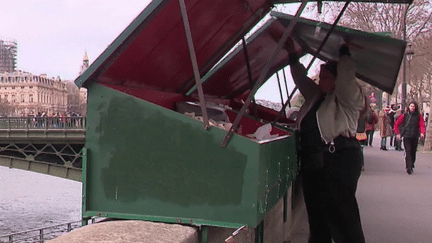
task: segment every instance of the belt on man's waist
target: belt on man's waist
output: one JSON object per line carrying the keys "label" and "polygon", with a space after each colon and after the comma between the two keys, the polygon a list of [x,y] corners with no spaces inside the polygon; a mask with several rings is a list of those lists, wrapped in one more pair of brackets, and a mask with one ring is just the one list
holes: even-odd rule
{"label": "belt on man's waist", "polygon": [[340,135],[339,136],[333,139],[332,142],[325,145],[325,151],[328,151],[332,153],[336,151],[341,149],[352,148],[361,148],[361,146],[359,142],[356,138],[357,137],[347,137]]}

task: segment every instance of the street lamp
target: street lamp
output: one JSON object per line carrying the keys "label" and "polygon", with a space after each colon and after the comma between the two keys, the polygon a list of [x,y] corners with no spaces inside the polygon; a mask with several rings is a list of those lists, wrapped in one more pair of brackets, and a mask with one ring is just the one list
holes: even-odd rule
{"label": "street lamp", "polygon": [[[407,46],[405,51],[404,68],[404,72],[402,87],[402,108],[403,110],[406,106],[407,94],[407,79],[409,83],[410,75],[410,62],[414,54],[412,43],[407,43]],[[406,64],[406,63],[408,60],[408,68]],[[405,71],[406,72],[408,73],[405,74]]]}

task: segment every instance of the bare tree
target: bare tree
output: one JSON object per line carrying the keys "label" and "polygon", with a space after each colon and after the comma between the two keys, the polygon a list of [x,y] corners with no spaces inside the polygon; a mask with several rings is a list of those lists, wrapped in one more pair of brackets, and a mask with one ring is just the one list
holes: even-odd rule
{"label": "bare tree", "polygon": [[[431,36],[432,24],[432,3],[428,0],[419,0],[410,5],[384,4],[374,4],[354,3],[348,8],[344,18],[342,19],[341,24],[370,32],[386,32],[390,33],[392,37],[405,40],[413,44],[415,54],[412,59],[408,61],[408,78],[411,89],[409,95],[412,100],[416,100],[422,108],[424,103],[429,103],[429,108],[432,103],[432,89],[431,85],[432,75],[432,45],[430,44],[432,40]],[[430,121],[427,128],[427,133],[424,150],[432,150],[432,126]],[[428,96],[430,100],[424,100]],[[402,82],[401,78],[398,83]]]}
{"label": "bare tree", "polygon": [[[386,32],[391,34],[391,36],[400,39],[405,39],[414,43],[419,38],[429,34],[432,28],[432,3],[428,0],[416,0],[413,4],[409,5],[403,4],[364,3],[351,3],[340,20],[340,25],[369,32]],[[316,19],[320,19],[327,22],[333,22],[338,14],[343,4],[328,3],[323,6],[322,14],[316,13],[311,15]],[[309,6],[308,11],[313,13],[313,8]]]}
{"label": "bare tree", "polygon": [[[409,5],[403,4],[362,3],[351,3],[344,14],[339,23],[340,25],[369,32],[375,32],[388,33],[393,37],[414,43],[415,53],[419,53],[417,42],[423,39],[431,33],[432,27],[432,2],[429,0],[416,0],[413,4]],[[315,19],[327,22],[334,22],[343,4],[327,3],[322,6],[322,14],[317,13],[317,4],[308,6],[309,15]],[[431,75],[426,73],[424,69],[413,68],[408,79],[411,90],[411,96],[420,102],[418,99],[425,87],[424,79],[416,79],[422,75]],[[400,74],[398,84],[402,82]],[[416,65],[413,60],[412,65]]]}
{"label": "bare tree", "polygon": [[[432,122],[430,122],[430,117],[431,113],[429,111],[428,121],[426,130],[426,134],[424,148],[425,151],[429,151],[432,150]],[[432,104],[432,95],[430,95],[430,104]],[[432,89],[431,87],[431,91],[432,93]]]}
{"label": "bare tree", "polygon": [[[432,44],[431,46],[432,38],[432,33],[428,33],[430,34],[417,42],[417,48],[418,52],[412,62],[413,64],[413,70],[416,69],[414,73],[419,76],[414,77],[414,79],[421,80],[420,84],[423,84],[419,89],[421,101],[423,103],[429,103],[429,117],[431,111],[430,107],[432,106]],[[425,142],[424,149],[428,151],[432,149],[432,123],[429,121],[427,125]]]}
{"label": "bare tree", "polygon": [[429,103],[429,97],[431,93],[432,65],[432,47],[431,43],[432,39],[432,35],[430,32],[429,35],[418,39],[415,45],[416,52],[410,64],[411,64],[409,68],[412,70],[410,77],[411,80],[415,80],[417,82],[412,82],[411,84],[418,93],[412,94],[417,96],[412,97],[420,103]]}

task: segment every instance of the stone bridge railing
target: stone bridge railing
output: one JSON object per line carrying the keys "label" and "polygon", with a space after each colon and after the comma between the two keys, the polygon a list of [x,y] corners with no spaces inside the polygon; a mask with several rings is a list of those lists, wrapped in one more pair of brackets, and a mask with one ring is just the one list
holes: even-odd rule
{"label": "stone bridge railing", "polygon": [[0,129],[22,129],[27,130],[50,129],[60,129],[58,130],[67,129],[76,129],[85,130],[86,123],[86,117],[0,117]]}

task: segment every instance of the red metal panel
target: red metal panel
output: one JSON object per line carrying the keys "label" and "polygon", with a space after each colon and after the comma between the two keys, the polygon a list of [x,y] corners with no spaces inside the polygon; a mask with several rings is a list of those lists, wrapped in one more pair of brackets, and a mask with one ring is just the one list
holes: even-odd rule
{"label": "red metal panel", "polygon": [[[131,87],[141,87],[170,92],[176,92],[194,77],[186,41],[185,34],[178,1],[172,0],[146,23],[145,20],[138,29],[143,28],[128,38],[134,38],[119,54],[108,68],[97,79],[100,83],[114,84]],[[230,48],[263,16],[257,14],[262,7],[265,13],[269,11],[271,6],[266,0],[234,0],[226,1],[204,0],[187,0],[186,5],[199,67],[202,73],[208,71],[226,52]],[[244,32],[240,36],[238,32]]]}
{"label": "red metal panel", "polygon": [[[204,94],[223,98],[232,98],[236,97],[244,100],[249,94],[251,87],[249,80],[246,63],[242,48],[233,54],[233,56],[230,60],[207,79],[203,85]],[[268,28],[262,27],[263,31],[247,45],[247,51],[250,63],[252,77],[253,83],[257,80],[261,73],[264,67],[270,60],[272,53],[276,47],[280,38],[283,35],[284,27],[278,22],[274,20]],[[272,61],[272,65],[267,76],[269,77],[275,72],[286,65],[288,58],[288,52],[284,49],[282,49],[277,57]]]}
{"label": "red metal panel", "polygon": [[149,90],[147,89],[136,88],[109,84],[103,84],[103,85],[126,94],[142,99],[147,101],[164,107],[168,109],[175,110],[175,102],[188,101],[188,98],[180,94],[169,92]]}

